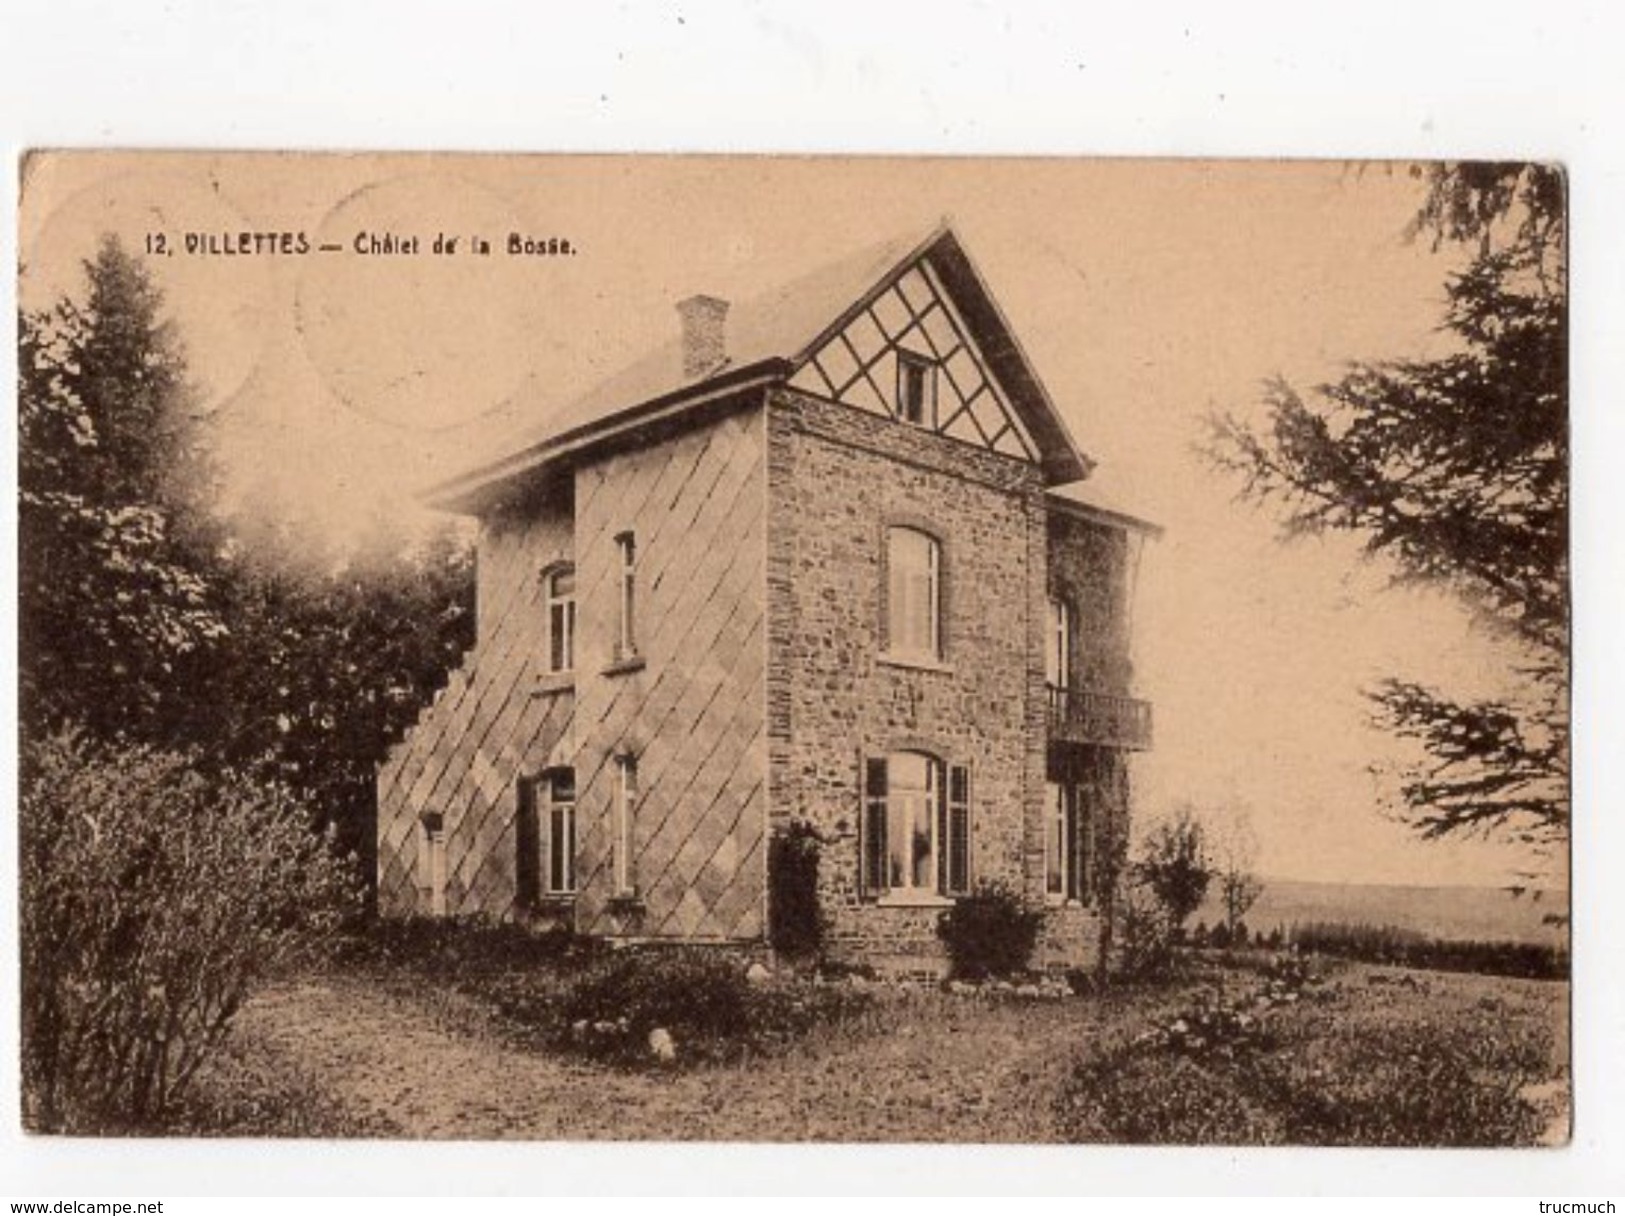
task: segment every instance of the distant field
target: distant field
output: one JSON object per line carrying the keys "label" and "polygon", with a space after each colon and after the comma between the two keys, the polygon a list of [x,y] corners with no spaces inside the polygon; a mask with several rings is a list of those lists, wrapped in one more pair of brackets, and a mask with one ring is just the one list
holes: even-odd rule
{"label": "distant field", "polygon": [[[1562,945],[1567,939],[1567,926],[1542,923],[1547,914],[1568,914],[1567,890],[1528,890],[1518,897],[1499,887],[1427,887],[1320,883],[1281,879],[1266,879],[1263,893],[1245,918],[1249,930],[1268,932],[1277,927],[1286,932],[1294,923],[1323,922],[1396,926],[1447,940],[1481,940]],[[1223,922],[1222,904],[1213,897],[1192,918],[1189,924]]]}

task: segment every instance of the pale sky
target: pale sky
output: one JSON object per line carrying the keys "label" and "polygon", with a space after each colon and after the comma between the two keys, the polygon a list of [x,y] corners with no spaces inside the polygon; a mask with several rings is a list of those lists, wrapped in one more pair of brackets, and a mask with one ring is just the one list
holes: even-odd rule
{"label": "pale sky", "polygon": [[[537,419],[675,331],[674,301],[698,291],[740,300],[888,236],[928,229],[950,216],[1080,443],[1101,465],[1089,484],[1104,500],[1167,528],[1145,553],[1136,603],[1138,693],[1156,702],[1157,749],[1135,763],[1139,813],[1147,819],[1178,799],[1249,806],[1266,874],[1307,878],[1430,883],[1503,881],[1529,860],[1492,844],[1427,844],[1382,816],[1370,764],[1392,754],[1392,742],[1368,727],[1359,688],[1390,672],[1484,692],[1503,682],[1507,659],[1449,599],[1389,591],[1344,538],[1280,546],[1271,517],[1231,501],[1234,487],[1193,454],[1204,412],[1217,408],[1260,417],[1261,381],[1278,373],[1302,387],[1337,376],[1347,360],[1410,356],[1436,346],[1447,256],[1401,239],[1421,187],[1398,166],[1241,162],[205,156],[78,154],[33,163],[20,222],[25,307],[77,288],[76,265],[106,229],[139,252],[147,234],[295,232],[348,246],[360,229],[418,236],[420,256],[174,256],[151,259],[210,405],[226,422],[226,453],[240,484],[265,478],[340,531],[377,509],[411,511],[410,490],[458,467],[501,432]],[[510,230],[571,239],[581,251],[570,258],[509,258],[500,247]],[[456,257],[427,252],[439,232],[460,237]],[[489,259],[467,254],[473,232],[497,245]]]}

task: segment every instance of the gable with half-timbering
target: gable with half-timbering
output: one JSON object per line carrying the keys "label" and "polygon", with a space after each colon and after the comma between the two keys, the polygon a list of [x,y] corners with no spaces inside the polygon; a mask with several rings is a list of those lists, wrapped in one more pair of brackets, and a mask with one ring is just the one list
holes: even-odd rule
{"label": "gable with half-timbering", "polygon": [[880,415],[890,416],[958,440],[1021,459],[1038,460],[1038,450],[988,366],[966,322],[928,264],[922,258],[903,268],[857,305],[841,324],[808,355],[789,382],[795,388]]}

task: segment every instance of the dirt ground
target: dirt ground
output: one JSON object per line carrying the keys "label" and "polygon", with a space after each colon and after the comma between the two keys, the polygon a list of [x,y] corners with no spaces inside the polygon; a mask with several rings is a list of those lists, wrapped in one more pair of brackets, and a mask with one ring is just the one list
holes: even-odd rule
{"label": "dirt ground", "polygon": [[[353,976],[324,975],[268,989],[243,1009],[233,1035],[256,1060],[298,1072],[338,1114],[345,1134],[454,1139],[829,1141],[1040,1143],[1058,1140],[1054,1116],[1057,1095],[1076,1061],[1126,1039],[1189,995],[1188,990],[1119,994],[1108,1000],[992,1001],[925,990],[888,990],[858,1022],[815,1034],[788,1053],[739,1065],[660,1074],[616,1071],[515,1044],[476,1002],[440,991],[422,993]],[[1509,997],[1518,1015],[1557,1020],[1566,1001],[1560,985],[1453,975],[1431,981],[1453,999],[1474,1000],[1490,990]],[[1553,1138],[1566,1134],[1567,1061],[1554,1056],[1552,1089],[1537,1096],[1552,1107]],[[1348,990],[1363,995],[1366,976],[1351,974]],[[1372,986],[1370,996],[1391,1001],[1393,989]]]}

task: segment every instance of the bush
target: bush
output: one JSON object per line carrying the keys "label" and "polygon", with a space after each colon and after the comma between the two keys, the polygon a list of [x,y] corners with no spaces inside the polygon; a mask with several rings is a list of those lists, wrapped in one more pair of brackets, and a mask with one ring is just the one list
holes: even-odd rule
{"label": "bush", "polygon": [[821,1024],[848,1015],[867,1005],[870,998],[849,989],[772,980],[755,985],[746,978],[746,961],[734,951],[701,947],[661,946],[625,950],[588,969],[560,1003],[555,1034],[556,1046],[621,1065],[655,1063],[649,1040],[653,1030],[664,1030],[675,1045],[677,1064],[735,1061],[750,1054],[769,1051]]}
{"label": "bush", "polygon": [[1205,1144],[1274,1144],[1282,1141],[1274,1114],[1243,1093],[1230,1075],[1184,1053],[1140,1048],[1093,1059],[1078,1067],[1069,1080],[1058,1112],[1064,1136],[1076,1142],[1099,1143],[1200,1145]]}
{"label": "bush", "polygon": [[938,931],[948,950],[952,974],[960,980],[977,981],[991,977],[1007,977],[1024,971],[1030,962],[1043,921],[1043,912],[1028,908],[1015,892],[1004,884],[984,882],[973,894],[961,898],[939,918]]}
{"label": "bush", "polygon": [[749,991],[742,961],[734,954],[694,948],[627,950],[584,978],[562,1005],[561,1015],[568,1024],[586,1023],[587,1027],[615,1027],[620,1041],[610,1042],[607,1031],[598,1031],[600,1054],[620,1054],[624,1047],[637,1052],[651,1031],[659,1027],[685,1039],[733,1040],[743,1038],[748,1030]]}
{"label": "bush", "polygon": [[1144,881],[1131,880],[1120,887],[1117,916],[1121,926],[1118,967],[1123,975],[1133,978],[1149,978],[1166,974],[1172,963],[1175,925],[1168,907]]}
{"label": "bush", "polygon": [[1063,1087],[1057,1110],[1065,1136],[1078,1141],[1132,1143],[1480,1147],[1535,1144],[1542,1134],[1542,1117],[1520,1091],[1548,1068],[1549,1045],[1537,1033],[1511,1031],[1496,1009],[1441,1017],[1413,1008],[1407,1017],[1353,1018],[1347,1009],[1314,1006],[1289,1018],[1219,1005],[1189,1009],[1128,1044],[1079,1064]]}
{"label": "bush", "polygon": [[1182,932],[1184,923],[1202,904],[1214,874],[1213,864],[1209,857],[1206,831],[1191,806],[1179,806],[1171,818],[1155,827],[1145,841],[1143,855],[1134,865],[1133,870],[1139,881],[1155,895],[1170,917],[1170,932],[1176,939]]}
{"label": "bush", "polygon": [[71,729],[24,746],[21,769],[20,834],[24,1122],[31,1130],[78,1132],[149,1127],[170,1109],[221,1039],[253,982],[326,946],[360,899],[346,868],[280,792],[229,778],[207,781],[181,756],[146,748],[99,748]]}
{"label": "bush", "polygon": [[818,897],[818,876],[821,842],[815,827],[798,819],[772,836],[769,852],[769,933],[773,948],[788,958],[807,958],[817,956],[822,949],[826,925]]}

